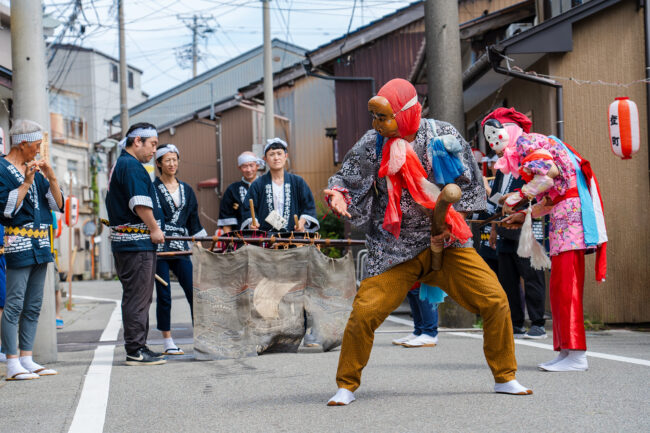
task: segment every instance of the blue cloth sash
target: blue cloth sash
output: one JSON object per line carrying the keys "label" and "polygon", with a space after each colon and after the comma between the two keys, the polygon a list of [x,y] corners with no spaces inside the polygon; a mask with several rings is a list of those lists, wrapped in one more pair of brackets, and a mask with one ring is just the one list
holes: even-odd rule
{"label": "blue cloth sash", "polygon": [[554,136],[548,136],[553,140],[562,145],[563,149],[567,152],[576,170],[577,184],[578,191],[581,204],[581,210],[582,220],[585,242],[585,246],[597,246],[599,241],[598,228],[591,194],[586,179],[575,154],[558,138]]}

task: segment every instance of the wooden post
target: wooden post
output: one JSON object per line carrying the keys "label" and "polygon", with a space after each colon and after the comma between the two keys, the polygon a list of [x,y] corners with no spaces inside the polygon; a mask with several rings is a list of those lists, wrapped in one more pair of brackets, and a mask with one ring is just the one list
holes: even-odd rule
{"label": "wooden post", "polygon": [[[68,220],[69,234],[68,239],[69,243],[68,248],[68,274],[67,276],[69,289],[68,292],[68,298],[66,307],[69,312],[72,308],[72,272],[74,256],[76,252],[76,248],[73,254],[72,240],[73,236],[72,235],[73,229],[70,223],[72,220],[72,216],[68,214]],[[73,174],[70,170],[69,175],[69,188],[68,197],[72,197],[72,190]]]}

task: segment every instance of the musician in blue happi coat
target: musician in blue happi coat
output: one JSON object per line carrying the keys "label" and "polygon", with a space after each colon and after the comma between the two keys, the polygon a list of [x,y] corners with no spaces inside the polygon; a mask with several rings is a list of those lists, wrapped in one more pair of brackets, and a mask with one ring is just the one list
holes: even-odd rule
{"label": "musician in blue happi coat", "polygon": [[[155,179],[154,184],[164,215],[164,223],[163,228],[166,236],[207,236],[206,232],[201,225],[198,214],[198,203],[193,190],[188,184],[180,181],[176,177],[180,156],[178,149],[174,144],[165,144],[158,146],[156,152],[156,164],[160,176]],[[164,341],[164,355],[181,355],[185,353],[173,342],[170,325],[171,304],[170,270],[175,274],[184,292],[191,309],[191,314],[193,319],[193,267],[189,256],[177,256],[173,257],[158,258],[156,266],[156,274],[166,282],[167,286],[156,280],[157,302],[156,310],[157,318],[157,327],[162,333]],[[190,249],[188,242],[172,240],[160,245],[158,251],[186,251]]]}
{"label": "musician in blue happi coat", "polygon": [[[278,138],[268,140],[264,148],[264,157],[270,171],[253,182],[244,201],[242,213],[243,222],[241,228],[260,229],[266,231],[299,231],[316,232],[319,227],[313,195],[305,181],[299,176],[286,172],[284,168],[288,155],[287,143]],[[249,199],[253,199],[256,221],[252,221]],[[295,224],[294,215],[298,217],[298,225]]]}
{"label": "musician in blue happi coat", "polygon": [[127,365],[158,365],[166,362],[162,353],[151,351],[146,345],[149,328],[149,309],[151,305],[155,278],[157,244],[164,243],[164,234],[161,228],[164,220],[158,197],[150,177],[143,165],[153,159],[158,143],[156,127],[149,123],[136,123],[129,128],[125,137],[120,143],[121,153],[111,173],[106,201],[106,205],[111,227],[111,246],[115,262],[116,271],[122,285],[122,316]]}
{"label": "musician in blue happi coat", "polygon": [[10,132],[11,140],[11,151],[5,156],[0,158],[0,224],[5,225],[5,256],[7,265],[6,284],[6,298],[1,328],[2,351],[7,356],[7,380],[27,380],[58,373],[54,370],[36,364],[32,358],[32,351],[42,303],[47,264],[53,260],[50,248],[49,226],[52,222],[51,210],[62,212],[64,204],[64,198],[53,169],[46,160],[35,160],[43,138],[43,128],[36,123],[28,120],[16,120]]}
{"label": "musician in blue happi coat", "polygon": [[242,216],[242,205],[244,201],[251,183],[257,178],[258,170],[264,168],[264,161],[258,158],[254,153],[248,151],[240,154],[237,161],[239,169],[242,174],[242,179],[229,185],[223,195],[220,205],[219,216],[217,224],[223,231],[227,233],[233,230],[238,230],[243,222]]}

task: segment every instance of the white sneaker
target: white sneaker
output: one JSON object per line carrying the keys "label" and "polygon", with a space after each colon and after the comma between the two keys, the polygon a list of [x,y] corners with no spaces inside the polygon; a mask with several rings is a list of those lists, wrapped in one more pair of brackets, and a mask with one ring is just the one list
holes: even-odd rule
{"label": "white sneaker", "polygon": [[436,346],[438,342],[438,338],[429,336],[430,335],[422,334],[421,335],[403,344],[403,346],[411,348],[416,347],[432,347]]}
{"label": "white sneaker", "polygon": [[415,334],[411,333],[410,335],[397,339],[393,340],[392,343],[394,345],[403,345],[403,344],[416,338],[418,337]]}
{"label": "white sneaker", "polygon": [[586,371],[588,368],[588,364],[586,356],[586,351],[573,350],[569,350],[567,356],[563,359],[553,364],[541,367],[542,370],[553,372],[578,371]]}

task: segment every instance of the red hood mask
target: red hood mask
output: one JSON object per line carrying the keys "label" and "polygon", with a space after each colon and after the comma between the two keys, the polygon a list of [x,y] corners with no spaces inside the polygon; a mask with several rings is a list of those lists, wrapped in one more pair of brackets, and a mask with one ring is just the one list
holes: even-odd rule
{"label": "red hood mask", "polygon": [[[383,146],[381,163],[378,175],[387,178],[389,201],[384,217],[383,228],[398,238],[400,233],[402,214],[400,203],[402,188],[406,187],[413,198],[418,204],[433,210],[440,190],[437,186],[427,180],[427,175],[417,155],[409,142],[403,138],[417,133],[420,125],[422,107],[417,100],[417,93],[412,84],[403,79],[393,79],[384,85],[379,91],[377,95],[386,98],[390,104],[396,120],[400,137],[390,138]],[[447,222],[454,237],[464,243],[471,237],[471,232],[461,215],[451,207],[447,214]]]}

